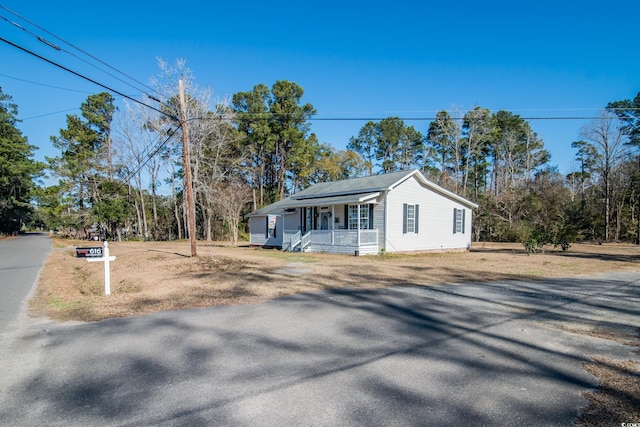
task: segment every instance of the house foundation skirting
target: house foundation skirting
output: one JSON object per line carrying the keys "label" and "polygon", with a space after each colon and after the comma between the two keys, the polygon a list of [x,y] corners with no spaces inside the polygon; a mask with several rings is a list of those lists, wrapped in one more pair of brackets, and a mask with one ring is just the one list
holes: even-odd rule
{"label": "house foundation skirting", "polygon": [[377,245],[371,245],[356,247],[358,246],[340,246],[324,245],[312,244],[306,248],[305,252],[323,253],[344,254],[354,255],[358,256],[367,255],[373,255],[378,254],[379,250]]}

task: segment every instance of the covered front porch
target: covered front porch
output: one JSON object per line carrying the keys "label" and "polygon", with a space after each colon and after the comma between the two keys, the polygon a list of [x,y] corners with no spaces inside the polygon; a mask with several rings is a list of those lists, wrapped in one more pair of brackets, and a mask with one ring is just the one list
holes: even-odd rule
{"label": "covered front porch", "polygon": [[283,250],[294,251],[336,253],[357,255],[374,254],[379,253],[378,236],[379,232],[373,223],[374,209],[378,202],[379,193],[369,193],[344,196],[297,200],[294,207],[285,212],[284,227],[282,246]]}
{"label": "covered front porch", "polygon": [[376,254],[379,252],[378,243],[378,229],[358,230],[333,230],[310,230],[304,233],[298,230],[285,230],[283,236],[283,250],[290,251],[315,252],[361,255]]}

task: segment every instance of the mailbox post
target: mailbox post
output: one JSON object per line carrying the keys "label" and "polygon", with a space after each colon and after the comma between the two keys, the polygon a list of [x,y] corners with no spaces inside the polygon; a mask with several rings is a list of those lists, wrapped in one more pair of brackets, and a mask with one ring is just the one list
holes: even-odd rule
{"label": "mailbox post", "polygon": [[[105,295],[110,295],[110,261],[113,261],[117,258],[114,256],[110,256],[109,253],[108,242],[104,241],[104,248],[97,248],[101,250],[101,257],[88,257],[87,260],[89,262],[104,262],[104,279]],[[84,248],[87,249],[96,249],[94,248]]]}

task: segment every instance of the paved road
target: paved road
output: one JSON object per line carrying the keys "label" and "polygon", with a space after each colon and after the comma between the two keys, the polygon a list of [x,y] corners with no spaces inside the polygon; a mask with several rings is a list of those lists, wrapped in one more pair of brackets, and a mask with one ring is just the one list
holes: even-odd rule
{"label": "paved road", "polygon": [[580,394],[597,384],[580,366],[591,355],[639,359],[632,346],[567,330],[616,331],[632,339],[640,322],[640,271],[589,277],[530,282],[521,281],[430,287],[401,287],[379,290],[336,290],[292,296],[257,305],[200,309],[84,324],[26,320],[0,366],[0,425],[23,426],[75,426],[98,425],[131,426],[194,426],[227,425],[241,426],[322,425],[330,426],[549,425],[570,426],[586,402]]}
{"label": "paved road", "polygon": [[11,322],[15,321],[27,296],[32,289],[39,272],[52,246],[51,241],[47,235],[42,233],[31,233],[13,238],[0,240],[0,333],[5,332]]}

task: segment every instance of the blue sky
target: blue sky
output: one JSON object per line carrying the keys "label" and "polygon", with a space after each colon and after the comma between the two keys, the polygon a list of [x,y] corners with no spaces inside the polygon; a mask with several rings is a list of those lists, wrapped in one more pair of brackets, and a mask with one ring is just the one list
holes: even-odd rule
{"label": "blue sky", "polygon": [[[312,103],[321,118],[432,117],[443,108],[460,115],[477,105],[496,111],[504,109],[525,117],[595,117],[608,102],[632,98],[640,91],[640,60],[637,27],[640,3],[629,1],[567,1],[507,2],[481,1],[433,2],[277,2],[193,2],[187,3],[116,1],[105,2],[0,0],[0,4],[144,83],[158,73],[157,56],[172,62],[184,57],[199,86],[212,86],[215,97],[230,96],[260,83],[270,86],[277,80],[295,81],[306,91],[302,101]],[[0,86],[19,106],[20,127],[31,143],[39,147],[36,158],[55,155],[48,138],[65,126],[65,114],[75,113],[89,94],[104,90],[0,41]],[[34,36],[0,19],[0,36],[131,96],[138,97],[139,92],[69,55],[42,44]],[[551,163],[565,173],[572,171],[574,153],[570,146],[587,120],[533,120],[529,121],[552,155]],[[312,129],[320,140],[341,150],[366,122],[354,121],[312,121]],[[72,49],[1,8],[0,15],[74,53]],[[407,122],[426,135],[428,121]]]}

